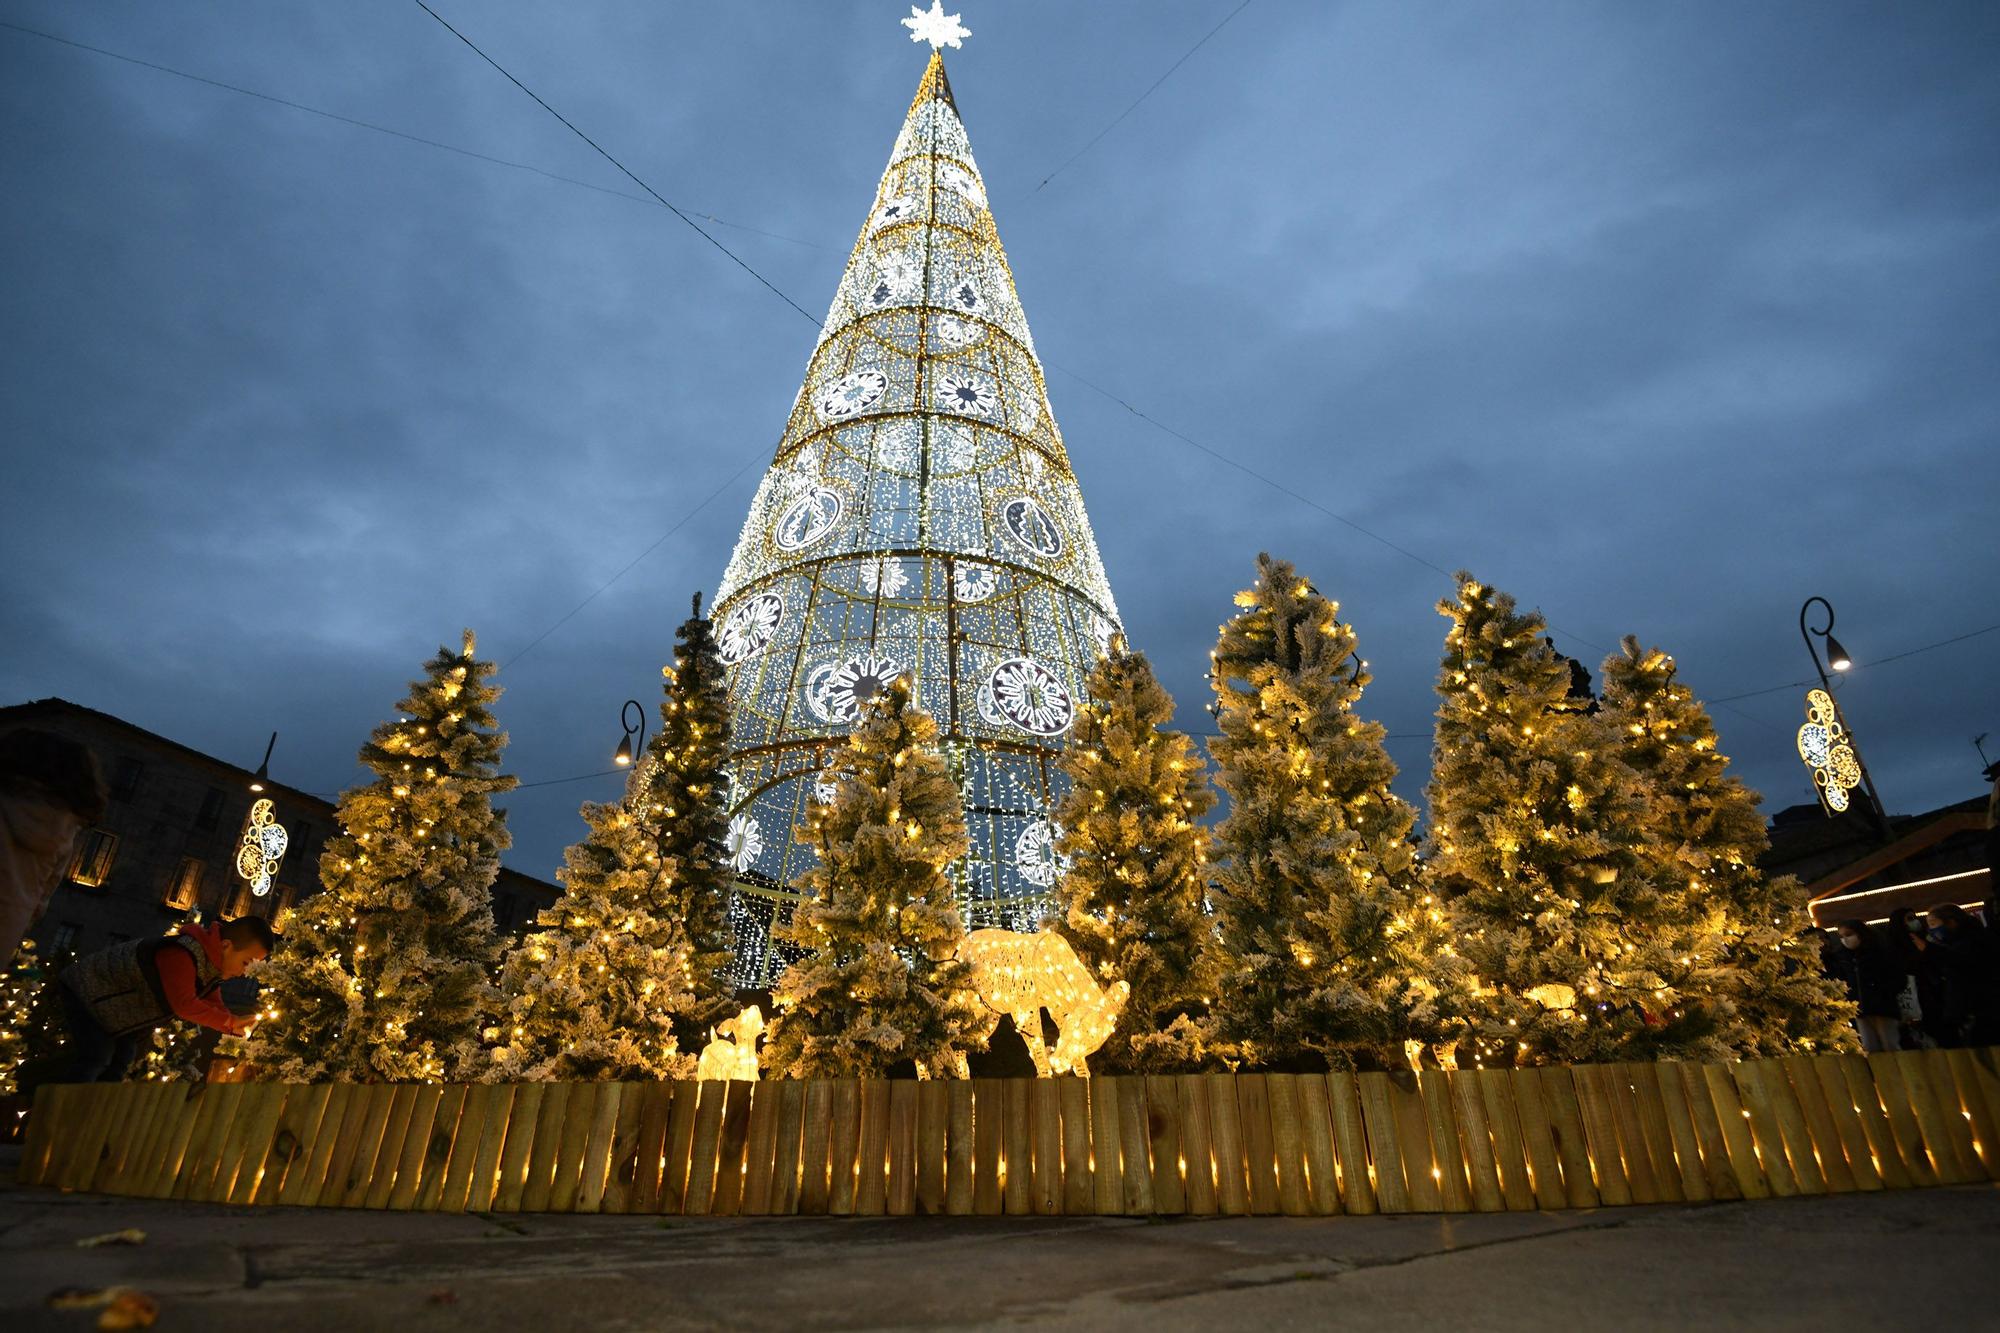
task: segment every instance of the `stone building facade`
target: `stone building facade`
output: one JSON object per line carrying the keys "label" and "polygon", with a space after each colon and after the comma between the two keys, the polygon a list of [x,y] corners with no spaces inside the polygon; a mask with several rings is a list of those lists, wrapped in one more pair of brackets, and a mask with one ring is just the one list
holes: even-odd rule
{"label": "stone building facade", "polygon": [[[162,933],[197,911],[206,920],[254,912],[280,921],[283,911],[319,889],[318,859],[323,843],[337,829],[333,802],[265,777],[262,792],[251,790],[254,773],[113,716],[56,697],[0,708],[0,733],[26,725],[72,737],[95,752],[109,787],[110,803],[102,822],[82,835],[63,882],[30,935],[44,958],[88,952],[126,939]],[[561,891],[553,884],[503,867],[492,892],[495,921],[504,932],[522,934]],[[271,801],[269,813],[288,840],[267,893],[259,895],[238,871],[238,858],[257,801]]]}

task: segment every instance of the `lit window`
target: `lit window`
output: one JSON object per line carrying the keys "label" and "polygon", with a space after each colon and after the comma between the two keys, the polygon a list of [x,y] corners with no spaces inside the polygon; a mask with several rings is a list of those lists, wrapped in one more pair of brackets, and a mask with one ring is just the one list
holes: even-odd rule
{"label": "lit window", "polygon": [[196,905],[199,897],[205,866],[199,858],[185,857],[181,861],[171,881],[164,901],[167,907],[174,910],[186,910]]}
{"label": "lit window", "polygon": [[109,875],[115,858],[119,840],[117,836],[99,828],[91,828],[82,835],[67,874],[67,880],[77,885],[94,888],[103,886]]}

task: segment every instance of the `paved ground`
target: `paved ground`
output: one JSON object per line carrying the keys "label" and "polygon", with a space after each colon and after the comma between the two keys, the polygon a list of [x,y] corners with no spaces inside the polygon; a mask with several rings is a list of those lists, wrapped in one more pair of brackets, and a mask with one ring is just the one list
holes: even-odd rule
{"label": "paved ground", "polygon": [[[12,1331],[93,1328],[93,1312],[49,1310],[45,1298],[60,1288],[134,1285],[159,1299],[162,1330],[424,1330],[476,1326],[545,1329],[807,1329],[1037,1327],[1144,1330],[1351,1327],[1377,1333],[1424,1328],[1620,1333],[1635,1329],[2000,1329],[1992,1273],[2000,1239],[2000,1189],[1984,1187],[1701,1207],[1462,1217],[1189,1220],[1061,1219],[691,1220],[624,1217],[446,1216],[166,1204],[32,1190],[0,1185],[0,1326]],[[77,1239],[129,1226],[148,1232],[143,1245],[77,1249]],[[11,1182],[15,1152],[0,1149],[0,1171]]]}

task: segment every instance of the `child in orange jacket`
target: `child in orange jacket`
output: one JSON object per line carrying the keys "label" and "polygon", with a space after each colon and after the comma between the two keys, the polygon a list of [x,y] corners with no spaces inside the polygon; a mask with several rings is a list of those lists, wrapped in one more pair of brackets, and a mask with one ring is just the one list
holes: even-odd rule
{"label": "child in orange jacket", "polygon": [[234,1035],[244,1035],[251,1026],[228,1009],[218,994],[222,982],[240,976],[275,947],[276,937],[263,917],[247,916],[213,925],[181,927],[180,932],[150,939],[127,941],[78,960],[60,976],[60,993],[71,1033],[73,1052],[68,1082],[122,1081],[140,1047],[160,1023],[174,1017]]}

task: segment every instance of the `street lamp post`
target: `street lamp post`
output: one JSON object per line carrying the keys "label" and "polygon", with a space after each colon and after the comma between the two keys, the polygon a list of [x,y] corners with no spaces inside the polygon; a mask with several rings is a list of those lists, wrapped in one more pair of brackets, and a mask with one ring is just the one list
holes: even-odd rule
{"label": "street lamp post", "polygon": [[[645,743],[645,708],[638,700],[627,700],[621,710],[621,724],[624,734],[614,756],[614,763],[621,767],[629,767],[643,750]],[[636,711],[637,722],[627,720]]]}
{"label": "street lamp post", "polygon": [[[1851,761],[1867,794],[1873,819],[1885,843],[1893,837],[1884,807],[1856,743],[1833,696],[1833,682],[1827,672],[1844,673],[1852,668],[1854,660],[1832,633],[1836,612],[1826,599],[1815,595],[1802,604],[1798,624],[1823,689],[1807,694],[1808,722],[1799,732],[1799,746],[1802,759],[1815,771],[1815,782],[1823,806],[1831,816],[1845,809],[1844,790],[1838,804],[1831,796],[1843,749]],[[1815,603],[1824,609],[1824,625],[1815,627],[1809,623],[1809,615]],[[1824,639],[1826,650],[1824,662],[1813,637]],[[1843,786],[1852,786],[1851,773]]]}
{"label": "street lamp post", "polygon": [[259,767],[249,785],[249,790],[255,793],[262,793],[268,780],[268,766],[270,757],[274,749],[278,734],[275,730],[271,735],[266,752]]}

